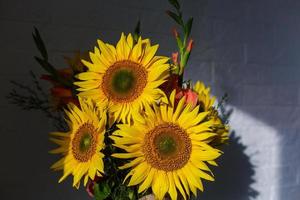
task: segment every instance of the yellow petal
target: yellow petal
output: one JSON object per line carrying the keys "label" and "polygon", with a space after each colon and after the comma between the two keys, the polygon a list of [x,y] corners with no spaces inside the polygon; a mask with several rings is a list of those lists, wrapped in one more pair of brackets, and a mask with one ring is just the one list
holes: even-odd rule
{"label": "yellow petal", "polygon": [[221,154],[219,152],[210,150],[206,151],[196,150],[193,149],[191,155],[191,159],[195,159],[203,161],[207,161],[214,160],[220,156]]}
{"label": "yellow petal", "polygon": [[148,50],[142,61],[142,64],[145,66],[150,62],[156,53],[158,49],[159,45],[155,45],[151,47],[148,47]]}
{"label": "yellow petal", "polygon": [[186,200],[186,195],[185,191],[184,191],[180,181],[178,177],[177,172],[174,171],[172,174],[173,174],[173,178],[177,189],[178,189],[185,200]]}
{"label": "yellow petal", "polygon": [[156,174],[153,179],[152,188],[152,190],[155,196],[158,200],[163,200],[163,199],[169,188],[169,185],[166,173],[167,172],[159,170]]}
{"label": "yellow petal", "polygon": [[106,58],[107,59],[109,63],[114,63],[116,60],[114,53],[114,52],[111,51],[110,47],[108,47],[105,43],[100,40],[97,40],[98,44],[100,48],[100,50],[102,54],[102,56]]}
{"label": "yellow petal", "polygon": [[146,159],[143,157],[140,157],[136,158],[128,163],[124,164],[124,165],[119,167],[119,169],[124,169],[132,167],[134,167],[138,164],[144,161]]}
{"label": "yellow petal", "polygon": [[207,161],[208,164],[209,162],[209,164],[214,166],[218,166],[218,164],[214,161]]}
{"label": "yellow petal", "polygon": [[112,154],[113,157],[126,159],[133,158],[141,156],[143,156],[143,153],[141,152],[136,152],[132,153],[116,153]]}
{"label": "yellow petal", "polygon": [[128,186],[131,186],[139,184],[143,181],[144,181],[148,174],[150,169],[149,165],[145,162],[142,162],[142,163],[136,166],[133,170],[133,175],[132,175],[129,183]]}
{"label": "yellow petal", "polygon": [[179,178],[181,182],[184,187],[186,193],[189,197],[190,193],[188,183],[186,179],[188,178],[186,177],[185,176],[185,175],[182,170],[183,169],[178,169],[177,172]]}
{"label": "yellow petal", "polygon": [[131,34],[130,33],[127,37],[127,43],[130,49],[134,48],[133,47],[133,38]]}
{"label": "yellow petal", "polygon": [[143,192],[145,190],[150,187],[155,174],[157,173],[157,170],[155,168],[151,168],[146,178],[143,182],[139,187],[138,192],[139,193]]}
{"label": "yellow petal", "polygon": [[190,134],[189,137],[193,140],[195,140],[200,141],[205,140],[209,138],[214,137],[218,134],[215,133],[205,132],[197,134]]}
{"label": "yellow petal", "polygon": [[94,72],[84,72],[82,73],[81,73],[77,75],[76,74],[76,78],[81,79],[79,80],[83,80],[98,79],[102,79],[102,75],[99,74]]}
{"label": "yellow petal", "polygon": [[175,186],[175,182],[174,181],[172,172],[167,172],[167,177],[169,181],[169,189],[168,193],[170,194],[171,200],[177,200],[177,191]]}

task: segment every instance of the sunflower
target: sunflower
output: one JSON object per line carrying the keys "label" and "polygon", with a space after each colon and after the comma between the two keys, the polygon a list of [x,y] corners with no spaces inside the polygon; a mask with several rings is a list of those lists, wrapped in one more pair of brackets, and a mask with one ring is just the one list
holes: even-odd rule
{"label": "sunflower", "polygon": [[99,48],[95,47],[94,52],[90,52],[91,63],[83,60],[82,61],[88,69],[87,72],[81,73],[76,77],[81,80],[74,84],[79,86],[78,91],[80,91],[79,96],[89,97],[93,99],[98,103],[100,107],[107,107],[113,117],[114,121],[128,123],[134,118],[141,119],[139,112],[144,106],[153,103],[165,94],[158,87],[165,81],[169,73],[169,65],[167,62],[169,58],[155,55],[158,49],[158,45],[151,46],[150,40],[141,38],[135,43],[131,34],[126,37],[123,33],[116,47],[98,40]]}
{"label": "sunflower", "polygon": [[59,182],[63,181],[68,175],[74,175],[73,186],[78,188],[80,184],[80,180],[84,175],[84,184],[85,186],[89,178],[93,180],[97,176],[102,176],[104,165],[102,160],[104,156],[100,151],[104,148],[104,137],[106,117],[102,117],[103,113],[96,109],[91,100],[84,100],[80,98],[79,99],[80,108],[72,104],[68,104],[68,110],[65,110],[68,119],[66,119],[69,127],[69,132],[55,132],[50,134],[54,136],[49,139],[60,146],[49,153],[62,154],[64,158],[62,158],[50,167],[55,170],[63,170],[63,175],[60,179]]}
{"label": "sunflower", "polygon": [[199,112],[200,105],[193,108],[191,104],[187,104],[184,97],[179,100],[178,105],[174,108],[175,90],[171,93],[169,100],[169,105],[165,104],[148,106],[144,109],[147,116],[144,123],[136,122],[132,125],[126,124],[117,125],[119,129],[115,131],[111,137],[116,147],[125,150],[125,153],[116,153],[111,156],[124,159],[133,159],[119,168],[121,169],[132,168],[125,178],[124,182],[131,176],[128,185],[139,185],[138,193],[140,193],[151,187],[154,194],[157,199],[163,199],[167,192],[172,200],[176,200],[179,192],[184,199],[190,195],[190,191],[197,196],[197,189],[203,191],[202,179],[213,181],[214,179],[212,174],[205,161],[213,161],[221,155],[220,151],[207,144],[217,135],[210,129],[213,124],[212,120],[207,121],[206,118],[209,112]]}
{"label": "sunflower", "polygon": [[202,111],[207,111],[213,107],[216,98],[210,94],[210,88],[205,86],[203,82],[199,81],[197,81],[193,88],[193,89],[198,95],[198,101],[200,104]]}
{"label": "sunflower", "polygon": [[197,93],[198,97],[198,102],[200,105],[200,110],[203,111],[210,111],[209,118],[211,118],[214,123],[213,130],[217,133],[217,137],[215,137],[211,144],[214,146],[219,146],[217,145],[223,144],[227,142],[229,138],[229,127],[225,125],[224,124],[220,118],[217,111],[213,106],[216,98],[210,94],[210,88],[205,86],[203,82],[199,81],[197,81],[193,88],[193,90]]}

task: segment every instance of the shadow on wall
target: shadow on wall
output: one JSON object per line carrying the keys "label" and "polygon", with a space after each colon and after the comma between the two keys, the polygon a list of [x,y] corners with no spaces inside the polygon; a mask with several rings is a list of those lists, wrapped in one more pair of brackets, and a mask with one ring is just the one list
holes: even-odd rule
{"label": "shadow on wall", "polygon": [[250,162],[249,156],[245,154],[245,150],[247,147],[241,143],[240,138],[233,132],[230,138],[230,145],[226,145],[223,150],[226,156],[221,156],[221,157],[218,163],[220,167],[214,167],[213,171],[216,181],[214,182],[204,182],[204,192],[199,194],[198,199],[215,200],[220,198],[220,197],[224,200],[247,200],[254,199],[258,196],[258,192],[250,186],[255,182],[253,176],[255,172],[254,170],[255,166]]}

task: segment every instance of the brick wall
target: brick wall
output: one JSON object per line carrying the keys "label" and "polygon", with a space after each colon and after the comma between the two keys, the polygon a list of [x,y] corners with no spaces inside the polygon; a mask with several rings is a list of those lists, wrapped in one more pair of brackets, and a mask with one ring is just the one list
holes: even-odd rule
{"label": "brick wall", "polygon": [[[226,91],[230,96],[230,105],[234,110],[231,120],[232,126],[236,133],[232,136],[231,145],[224,149],[225,154],[220,160],[220,167],[216,169],[216,183],[206,183],[206,193],[200,195],[200,199],[246,200],[250,199],[273,200],[298,200],[300,196],[300,153],[299,149],[300,109],[300,73],[299,62],[300,43],[298,38],[300,34],[299,16],[300,2],[295,0],[205,0],[186,0],[183,4],[185,14],[194,16],[194,28],[192,34],[196,42],[185,78],[200,79],[212,87],[212,92],[220,98]],[[88,199],[83,189],[76,193],[69,182],[57,184],[59,174],[51,173],[48,166],[57,159],[46,152],[51,148],[46,135],[53,127],[41,113],[35,112],[28,113],[8,104],[5,95],[12,89],[9,80],[14,79],[29,84],[28,70],[34,70],[38,75],[42,71],[32,58],[37,53],[30,35],[35,25],[39,28],[48,47],[52,62],[63,67],[64,62],[61,56],[70,54],[75,50],[91,49],[98,37],[114,44],[122,31],[128,32],[133,29],[138,18],[142,20],[142,31],[144,36],[151,37],[153,42],[160,44],[160,53],[168,55],[176,47],[170,33],[173,23],[163,13],[168,7],[167,1],[157,0],[150,1],[142,0],[133,0],[127,1],[117,0],[72,1],[0,0],[0,50],[2,70],[0,76],[2,95],[0,99],[2,114],[0,121],[1,143],[0,148],[1,164],[0,199]]]}

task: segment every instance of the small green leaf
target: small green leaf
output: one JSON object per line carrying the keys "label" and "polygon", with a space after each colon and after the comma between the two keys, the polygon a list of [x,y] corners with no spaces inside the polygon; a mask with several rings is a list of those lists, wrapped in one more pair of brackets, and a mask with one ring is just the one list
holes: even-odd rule
{"label": "small green leaf", "polygon": [[35,60],[49,73],[53,76],[55,76],[57,72],[56,72],[55,68],[46,61],[36,56],[34,56]]}
{"label": "small green leaf", "polygon": [[191,32],[193,22],[193,18],[192,17],[190,18],[189,19],[185,25],[184,30],[187,37],[189,37],[189,36]]}
{"label": "small green leaf", "polygon": [[43,58],[46,60],[48,59],[48,54],[44,43],[37,28],[35,26],[34,28],[34,33],[32,33],[33,38],[35,43]]}
{"label": "small green leaf", "polygon": [[175,21],[180,25],[183,25],[183,22],[180,16],[179,16],[173,12],[171,11],[167,11],[166,13]]}
{"label": "small green leaf", "polygon": [[139,19],[138,21],[135,28],[134,32],[133,37],[135,41],[136,42],[137,42],[140,35],[140,28],[141,24]]}
{"label": "small green leaf", "polygon": [[184,53],[183,60],[183,66],[185,67],[186,64],[189,58],[190,54],[191,53],[187,51]]}
{"label": "small green leaf", "polygon": [[134,191],[130,190],[128,192],[128,197],[130,200],[134,200],[135,198]]}
{"label": "small green leaf", "polygon": [[111,191],[111,190],[107,182],[102,182],[100,183],[96,183],[94,186],[94,192],[95,200],[103,200],[105,199],[110,195]]}
{"label": "small green leaf", "polygon": [[173,5],[178,11],[180,9],[180,5],[177,0],[168,0],[171,5]]}
{"label": "small green leaf", "polygon": [[183,48],[184,48],[182,41],[179,36],[178,38],[177,36],[176,41],[179,48],[181,54],[183,52]]}

